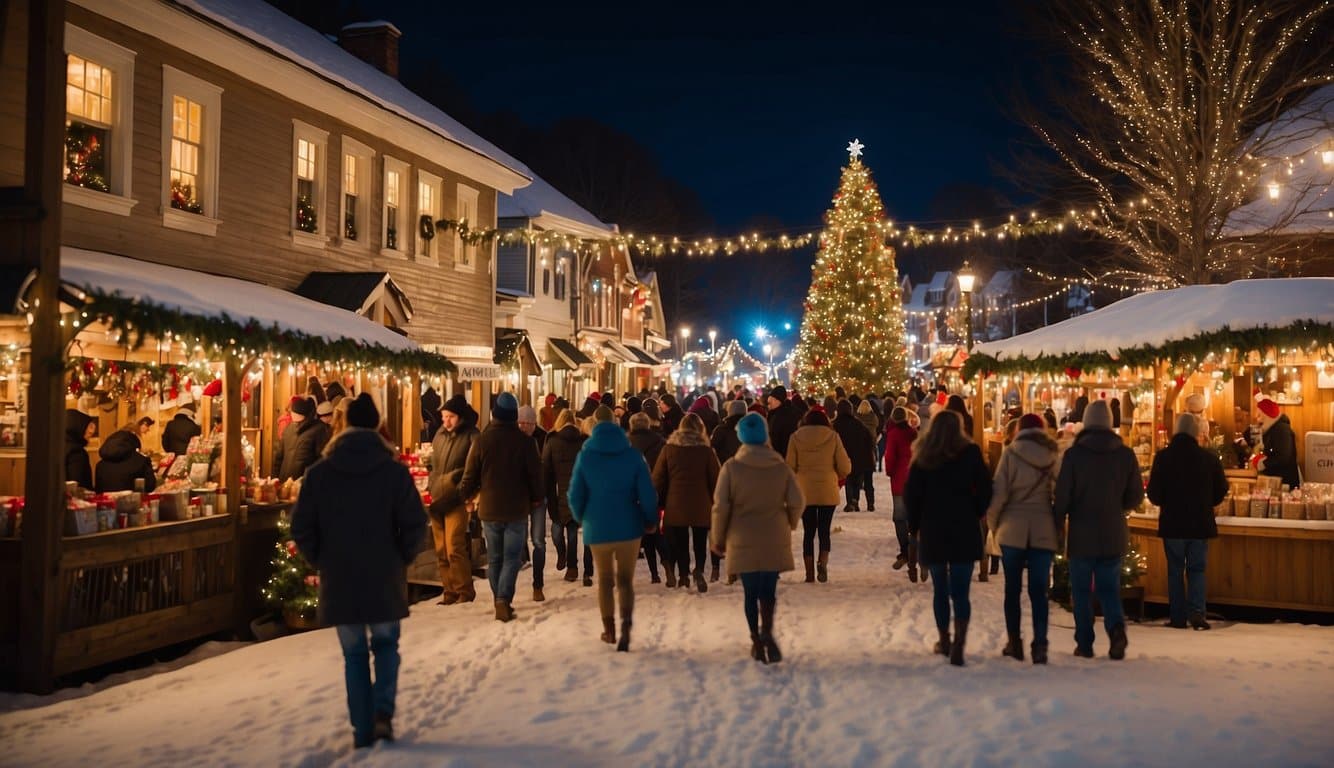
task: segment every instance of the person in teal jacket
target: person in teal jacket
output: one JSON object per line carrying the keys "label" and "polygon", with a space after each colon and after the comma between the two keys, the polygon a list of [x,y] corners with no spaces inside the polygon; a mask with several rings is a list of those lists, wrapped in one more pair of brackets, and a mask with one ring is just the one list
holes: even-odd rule
{"label": "person in teal jacket", "polygon": [[622,621],[618,651],[628,651],[634,599],[633,576],[642,535],[656,531],[658,524],[658,499],[645,461],[615,422],[604,422],[596,425],[577,457],[567,495],[571,514],[582,528],[586,543],[592,551],[598,582],[598,601],[603,623],[602,642],[616,643],[613,585],[619,599]]}

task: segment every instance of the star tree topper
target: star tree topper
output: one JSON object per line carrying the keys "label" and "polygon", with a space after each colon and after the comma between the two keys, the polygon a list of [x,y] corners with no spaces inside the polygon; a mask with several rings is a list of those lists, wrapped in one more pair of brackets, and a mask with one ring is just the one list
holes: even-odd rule
{"label": "star tree topper", "polygon": [[852,159],[859,158],[862,153],[864,146],[856,137],[854,140],[848,144],[847,149]]}

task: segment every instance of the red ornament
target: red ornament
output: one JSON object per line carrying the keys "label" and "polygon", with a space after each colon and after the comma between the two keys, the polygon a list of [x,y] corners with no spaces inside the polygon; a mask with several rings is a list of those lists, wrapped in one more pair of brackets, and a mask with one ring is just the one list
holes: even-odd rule
{"label": "red ornament", "polygon": [[82,365],[83,372],[87,375],[91,376],[94,372],[95,368],[93,361],[89,360],[85,360]]}
{"label": "red ornament", "polygon": [[1178,389],[1183,388],[1186,380],[1186,375],[1178,375],[1174,377],[1174,381]]}
{"label": "red ornament", "polygon": [[82,387],[80,379],[77,373],[72,376],[69,385],[69,389],[70,393],[76,396],[80,394]]}
{"label": "red ornament", "polygon": [[1082,370],[1077,367],[1066,367],[1064,370],[1068,378],[1075,380],[1079,379],[1082,375]]}
{"label": "red ornament", "polygon": [[108,373],[114,376],[119,375],[120,371],[119,366],[113,361],[108,362]]}
{"label": "red ornament", "polygon": [[171,386],[168,391],[168,398],[175,401],[179,396],[179,390],[176,386]]}
{"label": "red ornament", "polygon": [[286,550],[289,556],[294,557],[297,555],[297,546],[293,540],[286,541]]}

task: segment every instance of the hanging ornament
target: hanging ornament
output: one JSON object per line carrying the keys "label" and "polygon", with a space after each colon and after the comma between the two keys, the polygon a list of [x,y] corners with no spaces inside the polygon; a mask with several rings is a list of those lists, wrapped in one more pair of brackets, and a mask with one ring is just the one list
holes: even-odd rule
{"label": "hanging ornament", "polygon": [[1186,376],[1179,374],[1173,378],[1177,388],[1179,389],[1183,388],[1186,381]]}
{"label": "hanging ornament", "polygon": [[1079,367],[1067,366],[1064,370],[1067,377],[1072,380],[1078,380],[1082,375],[1082,371]]}

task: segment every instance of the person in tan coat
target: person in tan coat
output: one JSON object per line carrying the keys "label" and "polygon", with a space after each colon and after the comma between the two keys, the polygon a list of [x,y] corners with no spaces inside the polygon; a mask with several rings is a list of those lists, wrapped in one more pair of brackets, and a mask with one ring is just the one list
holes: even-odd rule
{"label": "person in tan coat", "polygon": [[699,415],[686,414],[661,451],[654,467],[652,477],[659,501],[664,511],[663,522],[670,552],[678,573],[678,585],[689,588],[690,583],[690,554],[692,539],[695,564],[693,571],[695,585],[700,593],[708,592],[703,570],[711,520],[710,511],[720,467]]}
{"label": "person in tan coat", "polygon": [[791,548],[791,537],[805,508],[805,500],[795,475],[779,455],[767,446],[767,424],[758,414],[749,414],[740,420],[736,429],[743,446],[722,467],[714,494],[711,535],[713,551],[726,557],[728,576],[740,576],[744,591],[744,609],[752,640],[751,657],[765,664],[782,660],[773,634],[777,584],[780,573],[795,569]]}
{"label": "person in tan coat", "polygon": [[803,418],[803,424],[790,438],[785,461],[795,473],[806,503],[802,517],[803,531],[803,556],[805,568],[805,582],[810,583],[816,580],[815,538],[819,537],[818,581],[826,583],[832,520],[835,508],[839,501],[839,487],[852,470],[851,461],[838,435],[831,427],[827,417],[821,410],[812,410]]}

